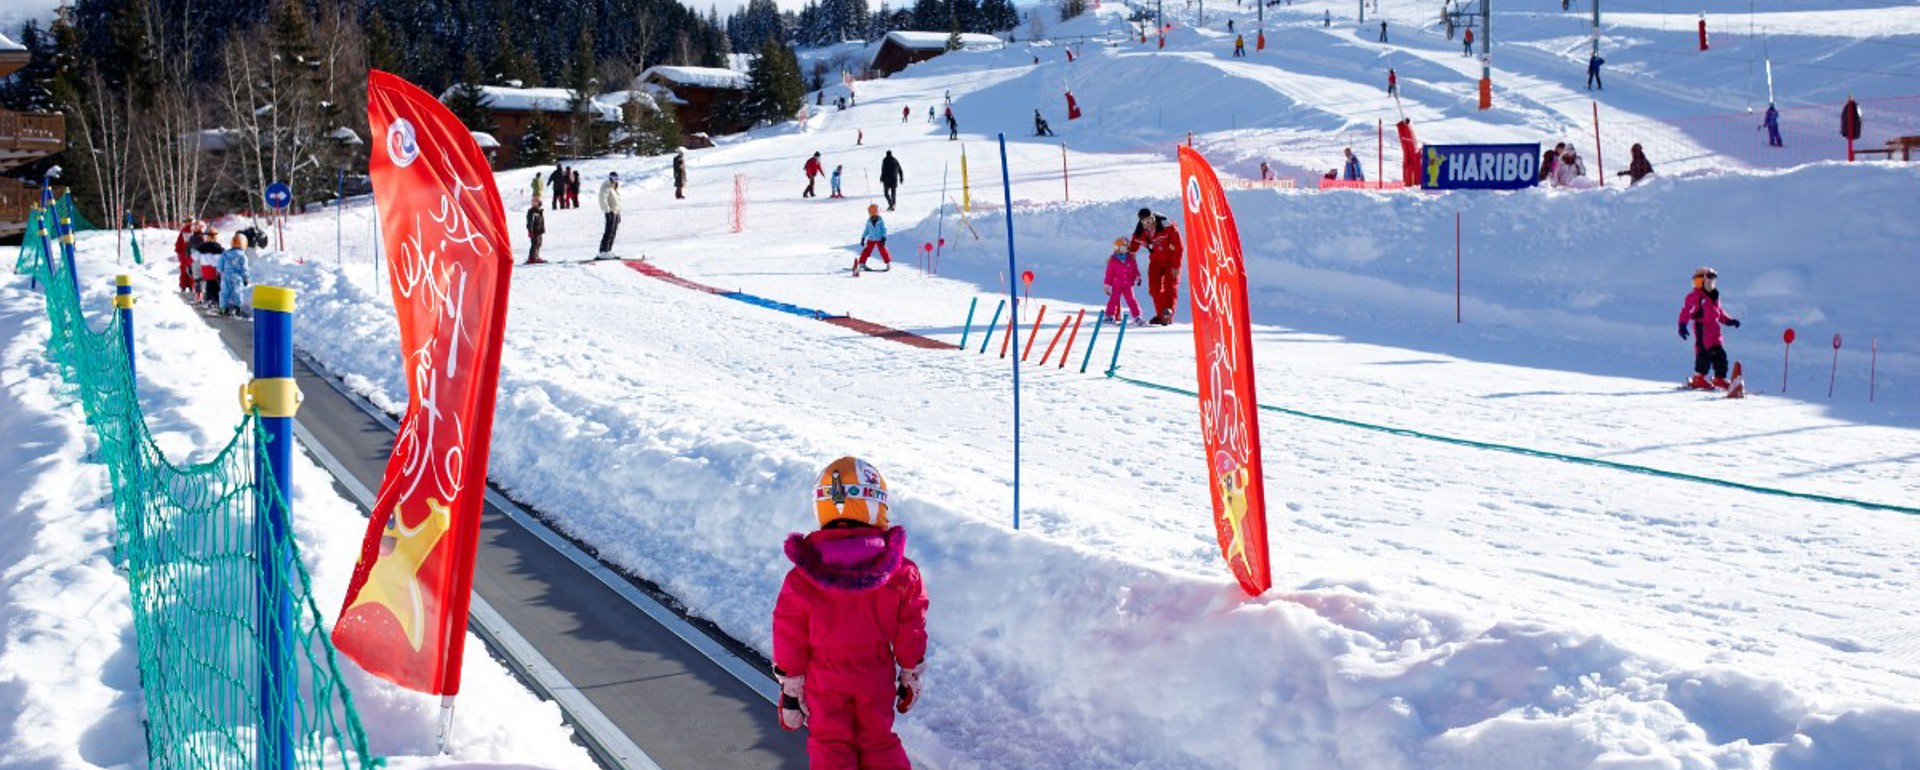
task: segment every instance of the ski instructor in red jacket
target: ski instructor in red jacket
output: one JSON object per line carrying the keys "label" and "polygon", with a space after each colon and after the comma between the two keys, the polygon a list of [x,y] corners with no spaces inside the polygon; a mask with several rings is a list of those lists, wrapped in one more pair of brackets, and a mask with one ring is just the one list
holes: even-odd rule
{"label": "ski instructor in red jacket", "polygon": [[1144,246],[1149,252],[1147,275],[1148,292],[1157,314],[1148,322],[1155,325],[1169,325],[1172,321],[1177,292],[1182,253],[1182,245],[1178,232],[1166,217],[1154,214],[1148,207],[1139,210],[1139,221],[1127,250],[1129,256]]}

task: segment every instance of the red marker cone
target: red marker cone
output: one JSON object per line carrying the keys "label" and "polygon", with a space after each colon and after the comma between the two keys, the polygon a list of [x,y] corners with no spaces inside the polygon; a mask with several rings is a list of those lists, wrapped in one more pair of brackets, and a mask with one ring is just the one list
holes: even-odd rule
{"label": "red marker cone", "polygon": [[1746,392],[1744,384],[1742,364],[1735,360],[1731,374],[1731,381],[1725,398],[1744,398]]}

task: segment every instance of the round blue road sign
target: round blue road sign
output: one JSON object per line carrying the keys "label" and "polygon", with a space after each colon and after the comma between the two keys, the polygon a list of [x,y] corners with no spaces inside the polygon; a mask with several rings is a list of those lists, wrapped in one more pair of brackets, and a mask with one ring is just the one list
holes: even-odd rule
{"label": "round blue road sign", "polygon": [[290,205],[292,197],[290,186],[283,182],[274,182],[267,187],[264,193],[264,198],[269,205],[277,209],[285,208]]}

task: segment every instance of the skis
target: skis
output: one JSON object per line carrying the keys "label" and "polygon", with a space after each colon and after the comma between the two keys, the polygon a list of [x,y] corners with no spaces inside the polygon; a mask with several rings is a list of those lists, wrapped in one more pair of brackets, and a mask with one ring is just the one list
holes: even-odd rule
{"label": "skis", "polygon": [[1702,380],[1698,381],[1692,380],[1685,381],[1676,389],[1684,391],[1724,392],[1724,398],[1737,399],[1746,398],[1746,389],[1744,384],[1743,367],[1741,362],[1735,360],[1731,370],[1730,377],[1724,386],[1716,385]]}
{"label": "skis", "polygon": [[851,270],[851,277],[859,277],[862,272],[887,272],[891,269],[889,265],[878,268],[868,268],[864,267],[856,260]]}

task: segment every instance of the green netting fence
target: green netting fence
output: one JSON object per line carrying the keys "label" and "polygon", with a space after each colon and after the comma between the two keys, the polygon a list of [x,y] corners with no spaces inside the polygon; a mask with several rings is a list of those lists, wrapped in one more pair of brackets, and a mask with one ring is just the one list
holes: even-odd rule
{"label": "green netting fence", "polygon": [[[212,460],[185,466],[172,464],[156,445],[139,406],[132,362],[123,336],[123,313],[111,312],[101,331],[90,329],[59,241],[50,236],[58,223],[44,211],[33,212],[15,269],[42,285],[52,329],[46,355],[61,369],[70,396],[80,402],[98,440],[97,457],[110,471],[117,527],[115,547],[129,579],[145,705],[149,767],[169,769],[234,768],[383,768],[384,759],[371,754],[350,694],[343,684],[323,618],[311,595],[310,581],[293,538],[264,535],[263,509],[285,516],[288,509],[257,450],[266,439],[258,413],[247,413]],[[279,628],[279,654],[270,654],[274,628]],[[278,611],[270,604],[277,595],[286,604]]]}

